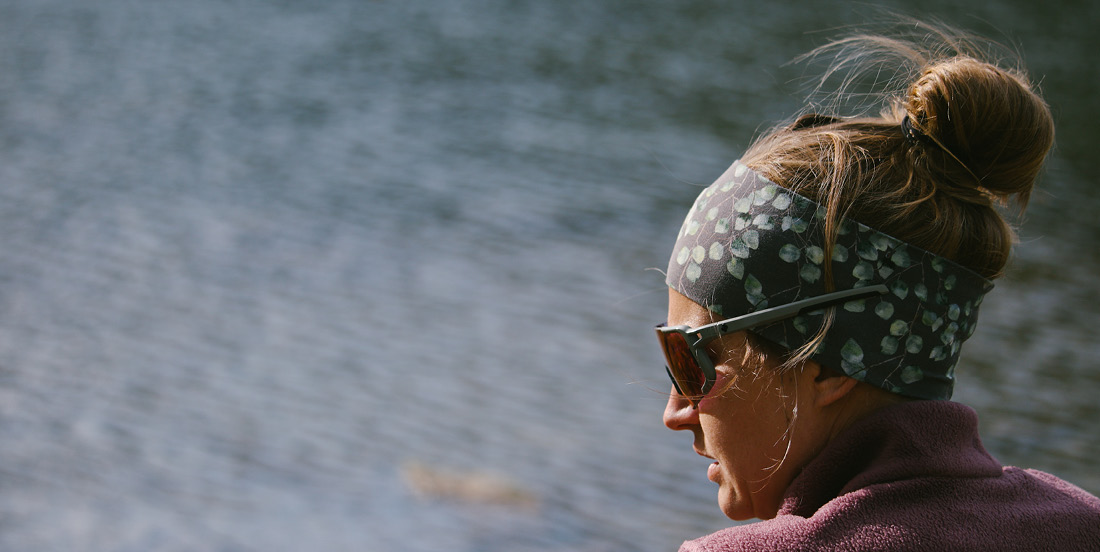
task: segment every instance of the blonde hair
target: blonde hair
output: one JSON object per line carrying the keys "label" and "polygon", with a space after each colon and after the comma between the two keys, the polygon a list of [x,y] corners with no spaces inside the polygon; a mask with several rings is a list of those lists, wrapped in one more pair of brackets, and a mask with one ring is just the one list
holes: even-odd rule
{"label": "blonde hair", "polygon": [[[834,110],[859,93],[845,89],[858,83],[858,75],[893,65],[895,75],[885,86],[904,82],[903,75],[911,76],[903,91],[885,90],[876,96],[883,110],[877,115],[806,114],[757,138],[741,161],[773,181],[827,206],[827,246],[834,242],[838,218],[846,216],[904,241],[950,259],[990,279],[1002,275],[1016,235],[996,206],[1015,202],[1022,210],[1027,204],[1034,182],[1054,140],[1054,124],[1049,108],[1036,91],[1018,61],[1004,68],[1003,49],[947,27],[919,24],[906,38],[862,34],[830,43],[807,54],[804,59],[816,59],[832,54],[833,62],[824,75],[843,75],[840,89],[831,93]],[[902,119],[908,115],[913,128],[928,140],[910,141],[901,130]]]}
{"label": "blonde hair", "polygon": [[[741,159],[743,163],[772,181],[812,199],[826,207],[824,257],[830,260],[841,220],[844,216],[954,261],[989,279],[1002,275],[1017,236],[1000,208],[1014,203],[1022,211],[1055,137],[1052,113],[1026,75],[1017,56],[1003,47],[948,27],[905,20],[903,34],[892,36],[864,33],[828,43],[800,58],[807,61],[830,60],[816,91],[821,92],[828,81],[840,78],[838,89],[825,92],[826,103],[810,103],[795,121],[775,127],[756,139]],[[788,369],[808,358],[832,325],[828,316],[816,339],[784,359]],[[856,89],[870,75],[890,75],[888,81],[871,83],[884,89],[865,93]],[[765,340],[750,334],[749,346],[777,354]],[[829,263],[823,265],[826,289],[834,288]],[[853,115],[839,112],[851,104],[861,105]],[[902,124],[905,118],[914,133],[907,136]]]}

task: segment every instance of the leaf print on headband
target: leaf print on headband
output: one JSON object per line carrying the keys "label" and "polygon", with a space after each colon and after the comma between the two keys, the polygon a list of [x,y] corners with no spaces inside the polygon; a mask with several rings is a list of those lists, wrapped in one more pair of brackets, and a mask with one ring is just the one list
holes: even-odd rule
{"label": "leaf print on headband", "polygon": [[[829,250],[824,241],[825,208],[807,198],[771,182],[737,161],[718,182],[700,193],[679,232],[666,275],[668,285],[699,304],[721,310],[724,317],[733,317],[837,290],[884,284],[889,291],[880,297],[848,302],[832,309],[833,320],[828,333],[811,355],[814,360],[862,381],[915,398],[949,399],[961,345],[974,331],[982,297],[992,288],[992,283],[957,264],[850,219],[840,221],[837,242]],[[765,338],[789,348],[799,348],[814,340],[823,320],[823,309],[752,330]],[[826,282],[825,273],[830,264],[833,282]]]}

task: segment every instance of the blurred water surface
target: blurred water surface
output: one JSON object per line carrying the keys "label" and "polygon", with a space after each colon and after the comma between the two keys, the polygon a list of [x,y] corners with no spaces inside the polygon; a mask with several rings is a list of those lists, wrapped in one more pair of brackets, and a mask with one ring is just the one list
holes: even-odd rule
{"label": "blurred water surface", "polygon": [[[166,2],[0,1],[0,441],[0,550],[467,550],[670,550],[681,541],[727,525],[688,438],[660,426],[666,383],[649,328],[664,317],[663,268],[676,230],[697,190],[723,171],[760,127],[798,109],[797,68],[782,64],[833,34],[812,32],[863,21],[867,5],[831,3],[653,2],[552,3],[523,0],[263,2],[258,0]],[[1096,4],[1052,11],[1021,0],[969,6],[947,1],[924,2],[929,14],[1019,42],[1059,119],[1059,145],[1026,220],[1015,268],[983,306],[983,323],[965,351],[956,398],[978,409],[987,446],[1002,462],[1044,469],[1100,493],[1099,338],[1099,204],[1091,144],[1099,73],[1075,53],[1097,51]]]}

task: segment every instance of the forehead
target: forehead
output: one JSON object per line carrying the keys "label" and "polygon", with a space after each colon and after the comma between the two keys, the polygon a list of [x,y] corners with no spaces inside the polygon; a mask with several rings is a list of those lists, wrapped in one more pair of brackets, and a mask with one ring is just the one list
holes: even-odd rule
{"label": "forehead", "polygon": [[685,296],[674,289],[669,288],[669,306],[667,324],[671,326],[688,326],[694,328],[713,322],[718,321],[718,316]]}

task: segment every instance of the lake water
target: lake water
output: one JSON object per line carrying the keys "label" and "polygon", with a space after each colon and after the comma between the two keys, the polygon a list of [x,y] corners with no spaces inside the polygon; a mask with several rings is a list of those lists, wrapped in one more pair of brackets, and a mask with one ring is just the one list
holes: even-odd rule
{"label": "lake water", "polygon": [[[677,228],[696,193],[735,160],[758,128],[797,109],[799,68],[782,64],[828,37],[837,26],[863,21],[867,5],[830,3],[656,2],[557,3],[522,0],[263,2],[258,0],[166,2],[0,1],[0,439],[0,550],[658,551],[727,525],[689,438],[660,425],[667,385],[650,327],[664,318],[665,294],[661,273]],[[935,16],[1019,42],[1059,119],[1059,143],[1024,223],[1015,266],[983,306],[983,323],[965,349],[955,398],[978,409],[986,446],[1004,463],[1044,469],[1099,493],[1100,291],[1100,217],[1092,146],[1100,73],[1079,53],[1098,51],[1097,6],[1053,11],[1025,1],[968,4],[943,0],[922,3]]]}

